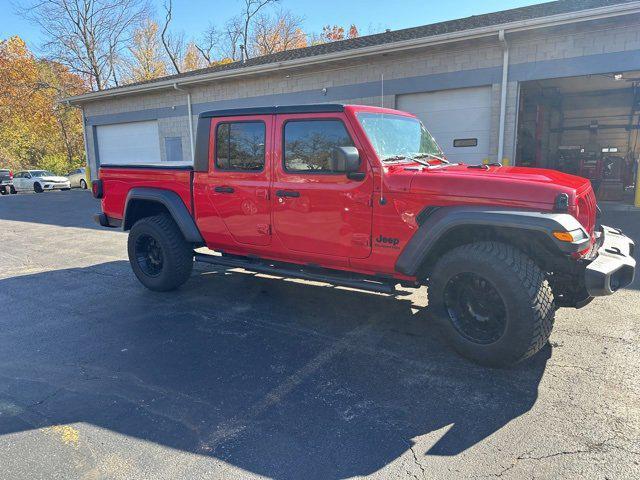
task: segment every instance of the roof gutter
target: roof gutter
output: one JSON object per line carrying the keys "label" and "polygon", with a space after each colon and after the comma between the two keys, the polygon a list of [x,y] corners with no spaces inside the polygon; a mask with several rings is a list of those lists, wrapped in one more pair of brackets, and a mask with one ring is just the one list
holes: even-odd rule
{"label": "roof gutter", "polygon": [[167,89],[173,89],[175,85],[183,86],[223,79],[267,73],[283,69],[312,66],[316,64],[393,52],[459,41],[495,36],[501,31],[510,33],[612,17],[640,13],[640,0],[629,3],[555,15],[466,30],[439,35],[347,50],[321,55],[228,70],[198,74],[181,78],[172,78],[151,83],[89,93],[77,96],[69,97],[64,101],[76,104],[118,96]]}

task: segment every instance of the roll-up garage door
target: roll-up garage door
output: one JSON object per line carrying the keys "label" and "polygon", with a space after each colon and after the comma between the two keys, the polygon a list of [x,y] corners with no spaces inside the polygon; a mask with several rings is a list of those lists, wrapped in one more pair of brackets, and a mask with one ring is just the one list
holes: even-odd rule
{"label": "roll-up garage door", "polygon": [[101,164],[136,164],[157,162],[161,161],[158,126],[156,121],[135,122],[97,126],[98,153]]}
{"label": "roll-up garage door", "polygon": [[491,124],[491,86],[459,89],[400,95],[397,100],[397,109],[410,112],[419,117],[438,142],[450,161],[478,164],[489,157],[489,148]]}

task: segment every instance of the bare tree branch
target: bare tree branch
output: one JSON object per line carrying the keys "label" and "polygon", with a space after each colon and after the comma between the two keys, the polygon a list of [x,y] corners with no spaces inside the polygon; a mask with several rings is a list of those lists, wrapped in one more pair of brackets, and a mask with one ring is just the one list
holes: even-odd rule
{"label": "bare tree branch", "polygon": [[306,36],[302,29],[303,19],[288,11],[281,10],[273,16],[262,14],[256,15],[254,22],[250,51],[256,55],[266,55],[295,48],[300,48],[306,46]]}
{"label": "bare tree branch", "polygon": [[101,90],[118,83],[118,58],[129,41],[134,30],[147,15],[149,10],[146,0],[24,0],[19,9],[21,15],[40,28],[45,39],[43,48],[50,58],[68,67],[73,71],[88,78],[94,89]]}
{"label": "bare tree branch", "polygon": [[221,42],[224,34],[218,31],[215,26],[211,24],[204,33],[200,42],[195,43],[196,48],[202,56],[205,61],[209,64],[213,63],[214,58],[213,58],[215,50],[219,48]]}
{"label": "bare tree branch", "polygon": [[242,60],[249,58],[250,27],[254,18],[260,11],[264,7],[277,3],[280,0],[245,0],[245,5],[241,16],[242,20],[242,36],[243,46],[242,53],[243,57]]}
{"label": "bare tree branch", "polygon": [[169,0],[164,3],[165,15],[165,20],[161,35],[162,44],[177,74],[181,73],[180,59],[182,55],[182,51],[184,48],[184,36],[180,35],[176,37],[171,35],[168,30],[172,19],[172,0]]}

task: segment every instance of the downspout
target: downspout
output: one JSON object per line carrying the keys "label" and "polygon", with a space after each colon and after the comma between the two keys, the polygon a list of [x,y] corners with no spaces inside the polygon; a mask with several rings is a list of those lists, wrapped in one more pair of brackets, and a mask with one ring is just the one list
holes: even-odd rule
{"label": "downspout", "polygon": [[191,161],[193,164],[195,158],[194,149],[194,135],[193,128],[192,109],[191,92],[187,89],[180,88],[177,83],[174,83],[173,88],[178,91],[186,92],[187,96],[188,121],[189,128],[190,144]]}
{"label": "downspout", "polygon": [[502,76],[501,91],[500,114],[499,128],[498,151],[498,156],[497,161],[503,164],[504,154],[504,142],[505,132],[506,110],[508,75],[509,59],[509,47],[506,39],[504,30],[499,30],[499,40],[503,47],[503,59]]}

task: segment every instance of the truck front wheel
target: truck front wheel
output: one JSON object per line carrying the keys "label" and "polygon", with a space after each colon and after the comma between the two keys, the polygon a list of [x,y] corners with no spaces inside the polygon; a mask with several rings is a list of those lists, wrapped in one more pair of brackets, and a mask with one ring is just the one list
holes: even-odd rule
{"label": "truck front wheel", "polygon": [[462,355],[480,364],[499,367],[516,363],[533,355],[546,345],[551,332],[556,310],[551,289],[543,273],[531,258],[509,245],[496,242],[479,242],[458,247],[446,253],[437,263],[430,275],[429,290],[429,302],[442,322],[446,334],[455,349]]}
{"label": "truck front wheel", "polygon": [[169,291],[177,288],[187,281],[192,271],[193,265],[193,248],[184,238],[178,227],[167,213],[154,216],[142,218],[133,225],[128,238],[128,252],[129,260],[135,275],[144,286],[153,291]]}

